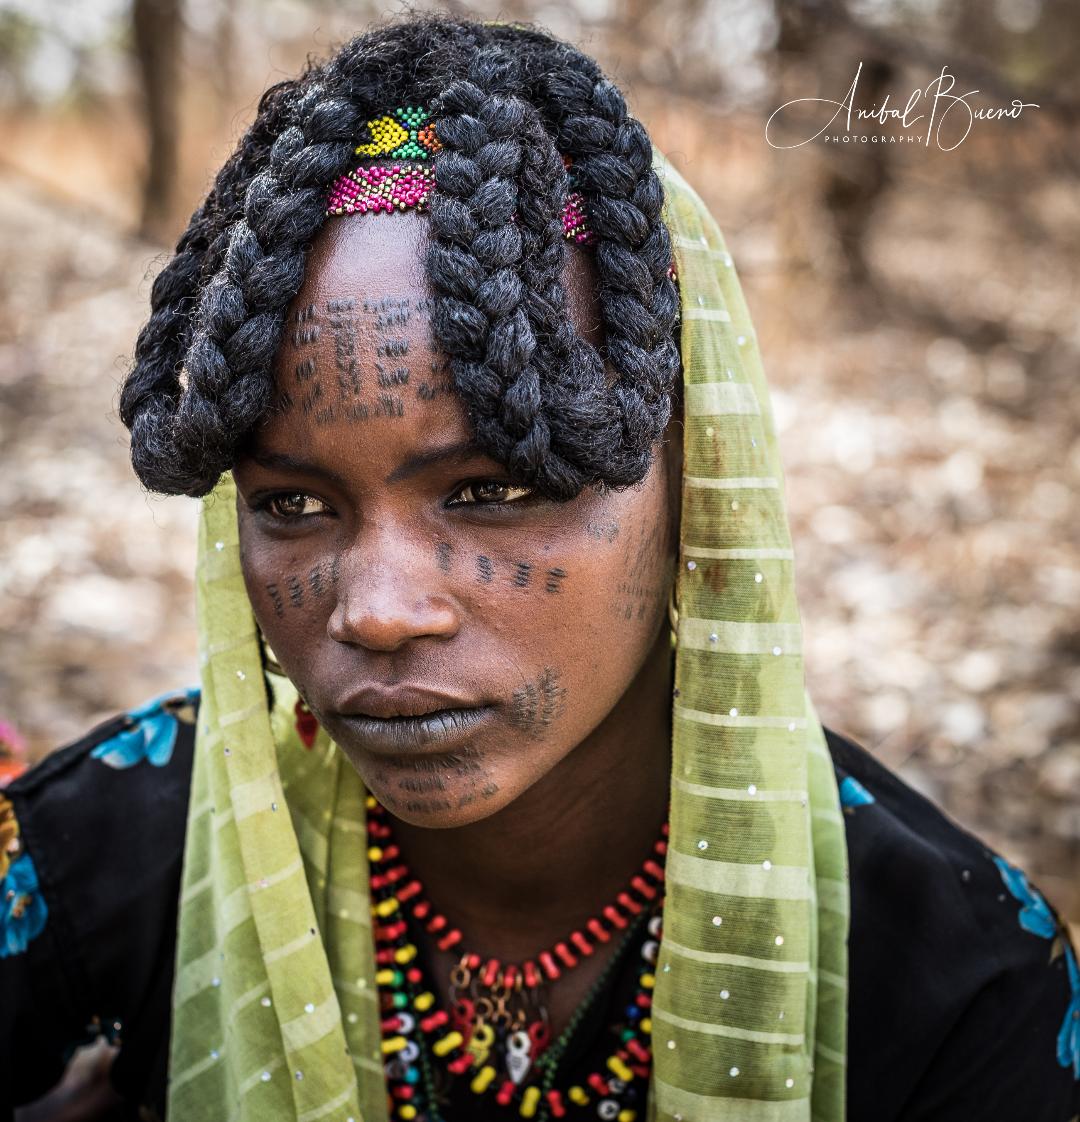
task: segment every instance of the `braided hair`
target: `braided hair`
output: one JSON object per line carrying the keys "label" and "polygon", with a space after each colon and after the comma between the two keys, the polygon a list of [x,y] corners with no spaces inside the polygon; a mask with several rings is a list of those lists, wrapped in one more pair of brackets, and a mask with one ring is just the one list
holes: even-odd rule
{"label": "braided hair", "polygon": [[[288,307],[303,283],[306,252],[324,220],[328,186],[355,163],[354,147],[368,139],[367,122],[397,103],[429,104],[441,150],[435,155],[427,277],[435,296],[432,326],[481,448],[506,467],[513,480],[563,502],[590,486],[626,487],[642,480],[670,416],[679,360],[670,238],[661,218],[663,196],[648,135],[592,58],[536,29],[417,15],[354,38],[328,60],[265,92],[256,116],[152,286],[151,313],[137,340],[134,363],[121,391],[120,416],[131,432],[131,463],[147,489],[164,493],[204,496],[234,464],[243,440],[270,410],[274,397],[273,369]],[[594,234],[604,346],[599,351],[579,336],[570,321],[561,277],[566,250],[560,217],[569,187],[561,153],[569,156]]]}

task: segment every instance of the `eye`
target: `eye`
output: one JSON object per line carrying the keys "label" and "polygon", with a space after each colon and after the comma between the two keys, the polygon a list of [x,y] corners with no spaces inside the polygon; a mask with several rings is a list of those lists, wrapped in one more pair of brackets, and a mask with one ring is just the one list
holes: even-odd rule
{"label": "eye", "polygon": [[256,509],[267,512],[273,517],[283,521],[294,520],[308,516],[329,513],[329,508],[320,500],[304,492],[296,491],[292,492],[281,492],[267,496],[256,503]]}
{"label": "eye", "polygon": [[532,498],[535,492],[532,488],[516,486],[505,481],[493,480],[479,480],[463,485],[456,493],[449,505],[469,505],[502,506],[524,502]]}

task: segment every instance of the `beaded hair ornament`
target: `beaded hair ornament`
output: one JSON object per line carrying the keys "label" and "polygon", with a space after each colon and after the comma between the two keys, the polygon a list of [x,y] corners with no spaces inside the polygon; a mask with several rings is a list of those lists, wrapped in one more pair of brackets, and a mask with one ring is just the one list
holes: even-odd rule
{"label": "beaded hair ornament", "polygon": [[[326,212],[328,216],[356,213],[426,210],[431,190],[435,183],[432,158],[441,148],[429,110],[416,105],[396,109],[366,123],[372,140],[357,146],[355,151],[365,162],[338,178],[332,186]],[[565,237],[576,244],[591,245],[597,239],[586,223],[584,201],[580,192],[572,190],[568,193],[562,216]],[[571,161],[564,156],[564,163],[572,175]],[[403,161],[388,166],[386,160]],[[373,166],[366,161],[381,161]]]}

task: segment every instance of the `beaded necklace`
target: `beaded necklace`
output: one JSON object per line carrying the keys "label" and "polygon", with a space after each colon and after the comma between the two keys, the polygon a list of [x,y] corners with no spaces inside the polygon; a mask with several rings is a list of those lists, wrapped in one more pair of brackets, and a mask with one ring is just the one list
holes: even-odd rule
{"label": "beaded necklace", "polygon": [[[574,1115],[633,1122],[643,1100],[651,1064],[649,1012],[661,923],[662,892],[668,825],[631,884],[581,930],[522,964],[505,964],[464,951],[451,973],[451,1008],[441,1009],[418,961],[418,949],[410,934],[410,922],[422,925],[442,951],[460,949],[464,936],[424,898],[423,887],[401,860],[384,808],[369,795],[367,822],[378,985],[382,1012],[382,1044],[392,1115],[408,1122],[444,1122],[438,1108],[449,1080],[468,1076],[471,1091],[524,1118],[545,1122]],[[557,1086],[560,1062],[583,1016],[609,979],[626,946],[639,938],[644,924],[635,991],[617,1031],[617,1043],[601,1069],[562,1091]],[[613,938],[619,939],[618,949],[557,1040],[551,1043],[546,1006],[546,986]]]}

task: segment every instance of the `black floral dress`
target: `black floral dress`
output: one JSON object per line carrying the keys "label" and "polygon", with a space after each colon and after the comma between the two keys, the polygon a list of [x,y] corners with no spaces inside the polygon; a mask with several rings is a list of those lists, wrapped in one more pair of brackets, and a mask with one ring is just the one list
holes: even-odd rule
{"label": "black floral dress", "polygon": [[[848,1122],[1070,1122],[1080,1117],[1080,972],[1074,951],[1055,913],[1023,873],[986,848],[852,742],[827,732],[846,824],[851,876]],[[109,1078],[123,1102],[112,1118],[152,1120],[165,1118],[170,1002],[180,879],[198,692],[169,694],[107,722],[0,790],[0,1122],[56,1085],[77,1046],[102,1035],[119,1047]],[[564,1040],[558,1064],[568,1080],[592,1069],[605,1054],[640,970],[640,948],[630,938]],[[441,1117],[476,1122],[511,1118],[489,1098],[480,1099],[459,1078],[439,1088]]]}

